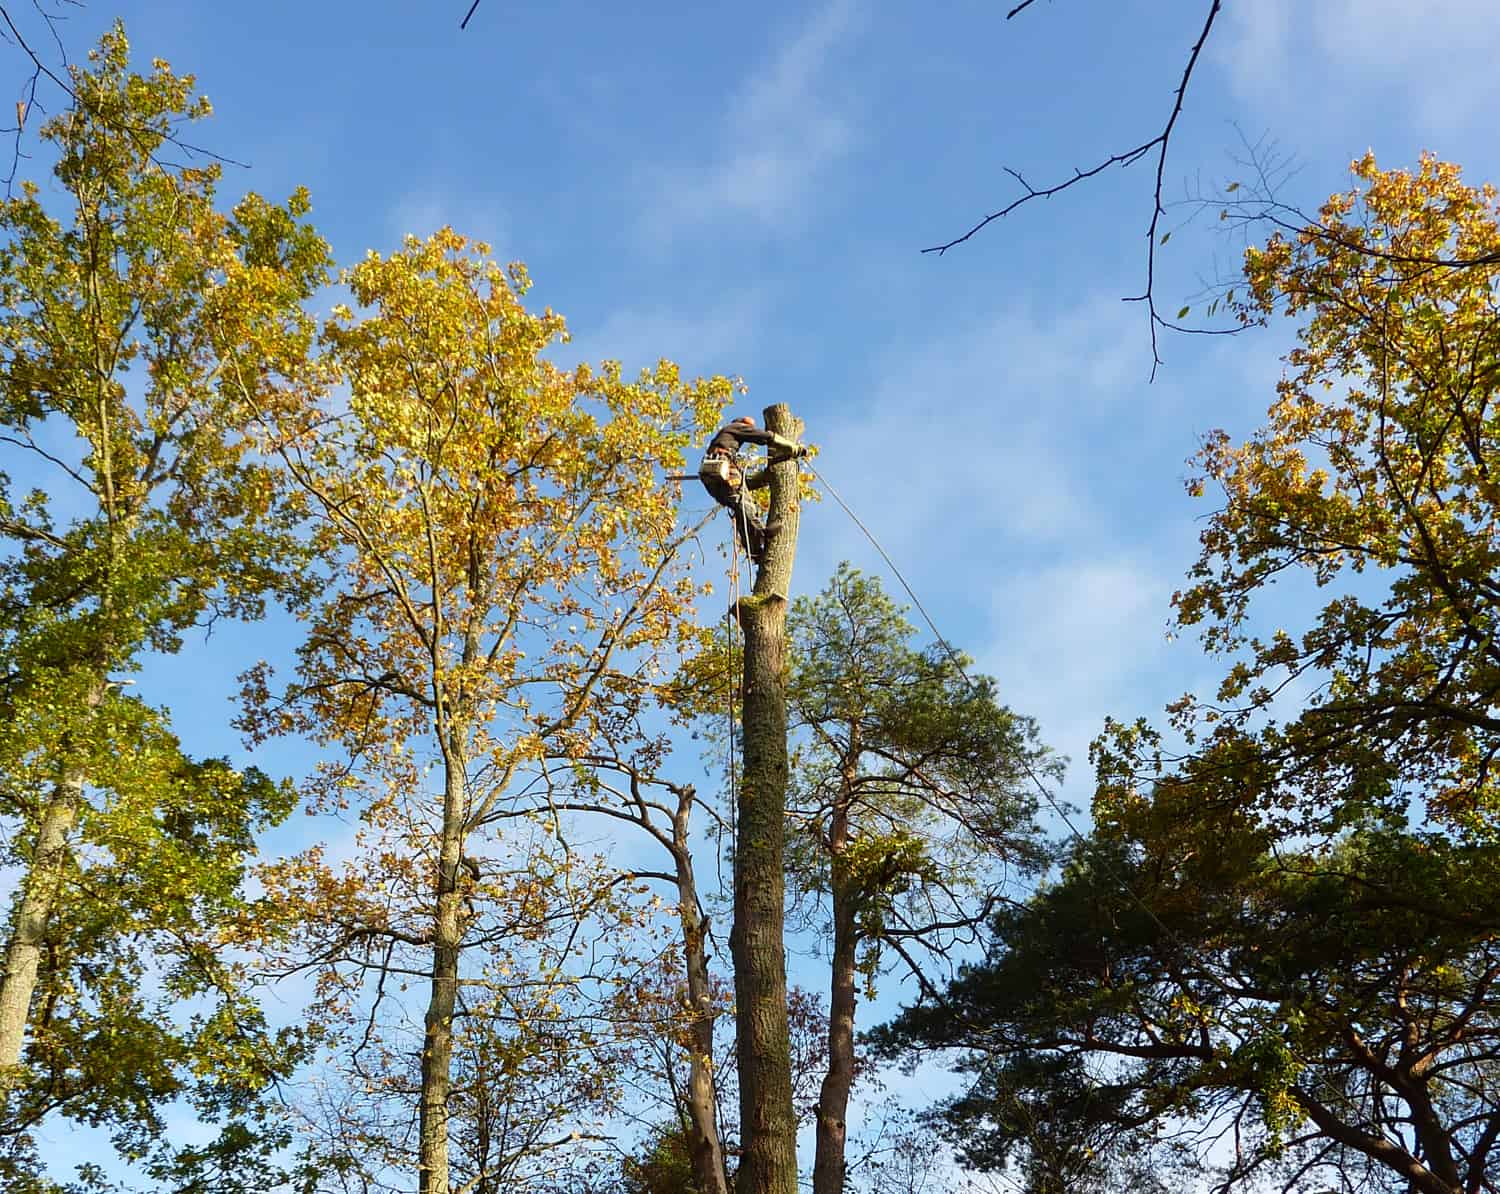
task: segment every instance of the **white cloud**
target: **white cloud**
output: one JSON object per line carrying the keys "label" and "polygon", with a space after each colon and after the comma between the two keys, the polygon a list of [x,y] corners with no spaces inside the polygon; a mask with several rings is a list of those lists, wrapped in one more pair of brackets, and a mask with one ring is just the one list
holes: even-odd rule
{"label": "white cloud", "polygon": [[717,139],[725,149],[704,162],[665,167],[644,218],[645,230],[657,241],[667,241],[682,224],[698,224],[722,218],[752,220],[765,226],[781,222],[805,206],[819,177],[853,146],[854,134],[848,115],[825,87],[832,58],[853,29],[856,17],[853,0],[832,0],[738,92]]}
{"label": "white cloud", "polygon": [[1343,126],[1352,112],[1363,109],[1374,115],[1406,112],[1413,124],[1436,136],[1471,127],[1488,116],[1500,94],[1500,74],[1493,67],[1500,54],[1500,28],[1493,0],[1449,0],[1442,4],[1413,4],[1405,0],[1320,0],[1315,5],[1296,0],[1256,0],[1225,8],[1225,35],[1215,51],[1228,64],[1232,81],[1241,96],[1279,113],[1296,112],[1305,123],[1316,124],[1334,114]]}
{"label": "white cloud", "polygon": [[427,186],[408,191],[397,198],[390,208],[387,218],[388,229],[398,239],[410,234],[424,239],[442,227],[449,226],[462,235],[488,243],[497,259],[506,260],[505,246],[510,236],[509,221],[500,202],[479,196],[461,193],[458,189]]}
{"label": "white cloud", "polygon": [[553,355],[566,362],[614,359],[623,362],[627,372],[654,364],[661,356],[673,360],[688,374],[733,372],[736,362],[745,358],[754,346],[759,323],[769,306],[765,292],[752,288],[733,293],[714,305],[693,309],[672,305],[631,307],[612,312],[598,326],[573,329],[573,339]]}
{"label": "white cloud", "polygon": [[[825,446],[826,455],[815,463],[853,507],[881,529],[880,538],[896,557],[930,569],[959,546],[951,536],[959,528],[988,542],[987,557],[1004,548],[1089,541],[1100,515],[1085,438],[1098,438],[1119,414],[1114,404],[1147,388],[1140,367],[1139,321],[1118,301],[1101,298],[1054,319],[1014,306],[923,345],[899,344],[876,356],[870,364],[875,380],[862,408],[810,430],[810,439]],[[1160,387],[1147,400],[1168,393]]]}
{"label": "white cloud", "polygon": [[[894,345],[870,363],[876,381],[863,408],[812,430],[825,452],[813,462],[881,541],[935,619],[942,634],[975,657],[979,671],[997,676],[1004,701],[1039,720],[1044,741],[1072,760],[1064,795],[1084,807],[1091,791],[1086,749],[1109,715],[1158,717],[1163,704],[1185,688],[1182,667],[1198,667],[1195,644],[1166,641],[1171,598],[1192,558],[1195,509],[1179,489],[1198,420],[1227,414],[1213,387],[1225,384],[1217,354],[1208,354],[1197,369],[1170,371],[1151,386],[1142,367],[1139,309],[1101,295],[1055,314],[1015,304],[921,346]],[[803,513],[798,591],[815,591],[839,559],[885,574],[883,562],[832,502]],[[892,577],[885,587],[905,605],[898,582]],[[1159,502],[1177,503],[1163,517]]]}
{"label": "white cloud", "polygon": [[1101,730],[1105,716],[1157,718],[1162,700],[1147,698],[1169,645],[1164,635],[1171,593],[1181,578],[1181,562],[1152,559],[1148,553],[1132,550],[1097,556],[1087,553],[1009,578],[990,593],[991,642],[975,654],[980,670],[997,678],[1003,698],[1022,711],[1038,718],[1045,741],[1070,759],[1067,794],[1075,804],[1086,805],[1089,793],[1088,744]]}

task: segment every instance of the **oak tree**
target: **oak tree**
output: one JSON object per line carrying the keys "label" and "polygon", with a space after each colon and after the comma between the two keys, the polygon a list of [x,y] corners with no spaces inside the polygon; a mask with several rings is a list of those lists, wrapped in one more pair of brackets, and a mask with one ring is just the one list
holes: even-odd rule
{"label": "oak tree", "polygon": [[[487,248],[446,229],[386,256],[372,253],[343,276],[353,303],[337,308],[324,333],[328,366],[348,390],[348,406],[302,422],[266,418],[281,458],[312,507],[318,548],[332,565],[321,597],[308,608],[296,679],[275,693],[263,668],[248,676],[249,726],[257,735],[298,730],[337,751],[312,791],[321,808],[353,811],[359,828],[346,862],[313,852],[266,874],[287,915],[304,918],[327,1009],[381,1057],[382,1074],[420,1064],[387,1088],[397,1115],[415,1116],[415,1148],[402,1130],[389,1137],[391,1163],[416,1171],[423,1194],[445,1194],[452,1186],[449,1140],[459,1020],[507,1019],[534,1027],[577,986],[576,964],[592,943],[574,930],[580,916],[602,916],[600,966],[631,915],[601,867],[566,850],[556,815],[524,823],[527,833],[488,833],[556,758],[585,759],[611,741],[610,704],[638,697],[665,668],[657,656],[691,634],[692,581],[681,571],[674,496],[660,470],[681,468],[684,448],[712,422],[729,391],[726,379],[685,383],[668,361],[629,381],[616,363],[564,371],[543,355],[566,332],[560,316],[525,309],[526,270],[492,263]],[[418,1045],[407,1045],[399,988],[410,981],[426,991]]]}
{"label": "oak tree", "polygon": [[[1228,664],[1214,700],[1182,699],[1173,712],[1203,748],[1252,736],[1256,756],[1269,773],[1255,795],[1291,825],[1324,830],[1376,806],[1400,812],[1413,797],[1437,820],[1475,832],[1488,832],[1496,802],[1493,762],[1500,747],[1500,722],[1492,709],[1500,678],[1495,578],[1500,557],[1499,506],[1491,477],[1498,447],[1494,400],[1500,381],[1500,314],[1495,285],[1500,266],[1435,266],[1434,259],[1500,258],[1500,210],[1493,187],[1464,185],[1457,168],[1425,156],[1416,171],[1382,171],[1370,155],[1353,164],[1358,185],[1326,203],[1316,226],[1296,235],[1278,234],[1246,256],[1248,291],[1237,300],[1242,320],[1267,322],[1282,313],[1301,325],[1265,426],[1241,445],[1222,433],[1210,434],[1196,461],[1202,472],[1188,484],[1195,496],[1217,489],[1224,504],[1207,519],[1200,557],[1174,604],[1180,627],[1199,630],[1207,650]],[[1278,578],[1309,581],[1322,607],[1301,629],[1263,629],[1256,610]],[[1278,694],[1297,692],[1297,705],[1283,723],[1271,719]]]}
{"label": "oak tree", "polygon": [[[1297,320],[1297,340],[1264,427],[1240,445],[1218,432],[1205,442],[1193,494],[1218,486],[1224,504],[1206,520],[1200,557],[1175,604],[1179,626],[1197,628],[1226,671],[1214,699],[1182,698],[1172,712],[1186,750],[1170,751],[1146,722],[1111,726],[1097,744],[1096,834],[1076,849],[1065,874],[1022,909],[998,912],[989,957],[950,986],[944,1006],[909,1010],[889,1039],[967,1046],[975,1085],[945,1110],[951,1127],[973,1129],[971,1157],[997,1165],[1042,1132],[1076,1162],[1089,1150],[1148,1150],[1177,1124],[1177,1144],[1231,1187],[1274,1175],[1285,1188],[1331,1179],[1372,1189],[1454,1194],[1499,1188],[1494,1005],[1497,853],[1494,846],[1495,510],[1492,482],[1499,333],[1494,282],[1500,226],[1494,189],[1464,185],[1457,168],[1425,156],[1414,171],[1382,171],[1368,155],[1354,164],[1357,186],[1328,200],[1316,224],[1247,252],[1242,321]],[[1299,580],[1313,610],[1298,628],[1261,628],[1271,584]]]}

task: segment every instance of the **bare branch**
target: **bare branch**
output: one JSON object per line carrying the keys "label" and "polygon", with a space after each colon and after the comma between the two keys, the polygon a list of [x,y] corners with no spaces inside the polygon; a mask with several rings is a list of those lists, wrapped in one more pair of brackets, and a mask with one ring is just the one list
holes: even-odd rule
{"label": "bare branch", "polygon": [[[1155,151],[1156,165],[1152,213],[1147,232],[1148,247],[1146,288],[1141,294],[1127,297],[1122,301],[1143,302],[1147,305],[1153,355],[1152,380],[1162,362],[1157,341],[1158,326],[1190,334],[1219,335],[1236,334],[1241,328],[1209,329],[1186,327],[1164,317],[1157,311],[1154,291],[1157,238],[1160,220],[1165,211],[1163,200],[1164,171],[1171,137],[1184,105],[1185,95],[1204,46],[1222,7],[1222,0],[1211,0],[1205,22],[1192,48],[1173,98],[1173,103],[1162,131],[1148,140],[1130,149],[1110,155],[1087,170],[1076,168],[1072,176],[1052,186],[1035,188],[1018,172],[1007,167],[1006,171],[1023,187],[1024,193],[1004,207],[981,219],[966,232],[944,243],[923,249],[923,253],[945,254],[948,250],[967,241],[982,229],[1032,200],[1049,198],[1117,166],[1128,167]],[[1007,14],[1007,20],[1027,8],[1035,0],[1024,0]]]}

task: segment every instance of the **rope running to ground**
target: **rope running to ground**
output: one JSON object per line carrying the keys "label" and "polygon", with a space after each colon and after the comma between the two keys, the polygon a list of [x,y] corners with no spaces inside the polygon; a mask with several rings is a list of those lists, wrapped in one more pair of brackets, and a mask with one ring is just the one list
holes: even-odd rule
{"label": "rope running to ground", "polygon": [[727,663],[728,671],[727,702],[727,740],[730,806],[732,810],[737,808],[735,734],[735,692],[737,680],[734,651],[737,610],[740,597],[740,556],[738,531],[731,532],[731,601],[726,615],[727,627]]}
{"label": "rope running to ground", "polygon": [[[867,538],[896,577],[942,648],[946,652],[965,680],[978,690],[979,686],[969,674],[961,657],[941,633],[909,583],[879,541],[823,476],[808,462],[806,467]],[[1186,944],[1124,880],[1101,858],[1100,863],[1119,888],[1143,912],[1165,937],[1187,956],[1193,954]],[[1027,776],[1046,802],[1063,822],[1078,844],[1086,846],[1086,840],[1067,813],[1065,808],[1053,795],[1023,755],[1021,762]],[[1034,1133],[1040,1128],[1028,1104],[1021,1099],[1019,1090],[1012,1087],[1007,1092],[1024,1115]],[[1092,1102],[1098,1085],[1090,1074],[1086,1101]],[[979,1025],[969,1025],[984,1034],[988,1031]]]}
{"label": "rope running to ground", "polygon": [[[817,469],[808,461],[806,467],[867,538],[898,580],[931,631],[940,647],[945,651],[964,679],[978,690],[979,686],[970,676],[962,658],[943,635],[911,586],[879,541]],[[1066,811],[1066,807],[1057,800],[1023,756],[1021,762],[1026,774],[1033,785],[1080,845],[1086,844],[1086,840]],[[1177,936],[1157,915],[1118,875],[1113,875],[1118,884],[1151,920],[1164,935],[1182,948],[1183,944]]]}
{"label": "rope running to ground", "polygon": [[[809,460],[806,467],[866,537],[896,577],[933,634],[937,642],[948,655],[962,677],[978,692],[980,687],[969,674],[962,658],[943,635],[909,583],[876,537]],[[1026,775],[1079,843],[1083,844],[1085,840],[1061,804],[1053,796],[1023,754],[1020,758]],[[1040,1126],[1030,1104],[1022,1098],[1020,1090],[1000,1076],[1001,1086],[1024,1117],[1033,1141],[1040,1132]],[[1117,876],[1113,876],[1118,884],[1161,930],[1170,939],[1177,939],[1149,907]],[[1097,1085],[1091,1074],[1085,1100],[1086,1106],[1093,1101]],[[981,1025],[969,1023],[982,1037],[990,1031]],[[946,1006],[947,1001],[942,995],[934,992],[938,1001]]]}

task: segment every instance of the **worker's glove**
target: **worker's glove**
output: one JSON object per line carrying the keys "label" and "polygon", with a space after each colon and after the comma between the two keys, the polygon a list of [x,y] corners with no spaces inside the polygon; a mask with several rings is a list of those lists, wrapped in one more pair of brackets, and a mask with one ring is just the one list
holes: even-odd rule
{"label": "worker's glove", "polygon": [[805,450],[797,442],[777,434],[768,446],[769,453],[783,459],[788,458],[793,458],[805,455]]}

